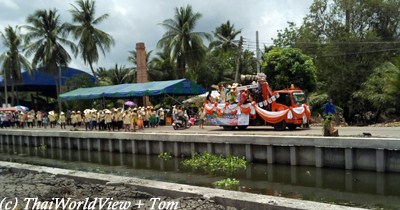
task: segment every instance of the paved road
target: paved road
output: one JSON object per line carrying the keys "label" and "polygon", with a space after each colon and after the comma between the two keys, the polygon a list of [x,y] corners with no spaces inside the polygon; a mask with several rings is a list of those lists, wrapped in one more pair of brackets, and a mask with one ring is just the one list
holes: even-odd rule
{"label": "paved road", "polygon": [[[253,134],[262,135],[303,136],[322,136],[322,128],[313,126],[309,129],[297,129],[293,131],[285,130],[287,131],[275,131],[272,127],[264,126],[254,127],[249,127],[245,130],[225,131],[221,127],[215,126],[207,126],[203,129],[201,129],[197,126],[192,126],[191,128],[184,130],[173,130],[172,126],[161,126],[154,128],[144,128],[146,129],[137,132],[154,133],[172,133],[177,132],[181,133],[212,134],[222,134],[235,135],[240,134],[249,135]],[[335,127],[339,129],[339,136],[363,136],[363,132],[370,133],[374,137],[381,137],[398,138],[400,141],[400,127]],[[85,130],[82,126],[79,130],[83,131]],[[67,130],[71,129],[71,126],[67,126]],[[59,126],[54,129],[61,130]],[[24,128],[27,130],[32,129],[32,128]],[[39,129],[37,128],[33,128],[34,131]],[[49,128],[42,130],[51,130]]]}
{"label": "paved road", "polygon": [[[186,133],[202,133],[225,134],[253,134],[270,135],[309,136],[322,136],[322,127],[312,127],[309,129],[297,129],[293,131],[285,130],[287,131],[276,131],[271,127],[264,126],[256,127],[249,127],[245,130],[241,131],[240,130],[230,131],[223,131],[222,127],[214,126],[207,126],[203,129],[198,128],[198,126],[194,126],[189,129],[183,130],[179,130],[179,132]],[[400,127],[336,127],[339,131],[339,136],[364,136],[363,133],[370,133],[372,137],[382,137],[399,138],[400,141]],[[175,132],[171,126],[164,126],[166,127],[151,128],[147,129],[143,132],[169,132],[167,133]]]}

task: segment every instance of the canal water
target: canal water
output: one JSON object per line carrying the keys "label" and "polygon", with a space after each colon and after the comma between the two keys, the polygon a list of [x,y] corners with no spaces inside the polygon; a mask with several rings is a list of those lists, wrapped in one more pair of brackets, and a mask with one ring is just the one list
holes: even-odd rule
{"label": "canal water", "polygon": [[240,182],[239,191],[321,202],[375,209],[400,209],[400,173],[379,173],[367,171],[357,171],[297,166],[291,166],[260,164],[248,164],[247,169],[228,176],[223,174],[210,175],[188,169],[181,164],[183,158],[174,158],[170,160],[164,160],[156,156],[135,155],[92,151],[84,151],[64,150],[40,147],[22,147],[10,145],[1,145],[0,150],[0,160],[69,169],[126,176],[207,187],[213,187],[213,182],[227,178],[237,178]]}

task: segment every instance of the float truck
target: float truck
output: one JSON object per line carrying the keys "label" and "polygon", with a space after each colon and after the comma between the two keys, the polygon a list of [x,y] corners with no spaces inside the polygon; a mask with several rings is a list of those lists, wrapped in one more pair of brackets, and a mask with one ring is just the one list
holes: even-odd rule
{"label": "float truck", "polygon": [[207,118],[214,124],[221,126],[226,130],[232,130],[236,128],[243,130],[250,126],[262,126],[268,125],[273,126],[275,130],[284,130],[287,128],[290,130],[294,130],[298,127],[309,127],[311,112],[306,102],[306,97],[304,91],[298,88],[293,85],[289,88],[282,90],[272,91],[267,83],[265,74],[261,73],[255,75],[241,75],[241,81],[253,80],[253,83],[249,85],[239,86],[230,90],[233,91],[248,91],[250,101],[247,103],[222,103],[206,101],[204,105],[204,110],[207,114]]}

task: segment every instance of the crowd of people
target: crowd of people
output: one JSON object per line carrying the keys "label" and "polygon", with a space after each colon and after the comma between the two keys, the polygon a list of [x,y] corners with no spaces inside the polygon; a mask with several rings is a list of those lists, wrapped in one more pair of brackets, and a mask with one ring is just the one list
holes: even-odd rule
{"label": "crowd of people", "polygon": [[[48,112],[31,110],[29,111],[6,111],[0,112],[0,128],[23,128],[27,127],[48,128],[46,127],[54,128],[59,125],[63,129],[67,129],[66,126],[72,126],[72,130],[76,130],[80,127],[85,128],[85,130],[134,131],[141,129],[159,126],[166,125],[166,118],[167,112],[163,108],[155,109],[151,106],[139,107],[125,109],[121,108],[103,109],[104,110],[89,109],[73,111],[60,112],[59,114],[53,111]],[[260,73],[250,79],[256,79],[257,81],[253,81],[252,85],[257,85],[257,88],[248,89],[242,86],[238,83],[234,83],[225,87],[221,84],[215,87],[218,91],[220,95],[215,98],[211,96],[211,90],[206,99],[206,103],[217,103],[244,104],[253,101],[262,101],[262,99],[269,98],[271,91],[266,80],[265,74]],[[172,106],[169,114],[173,120],[179,119],[187,123],[194,125],[197,117],[199,127],[203,128],[206,118],[204,110],[200,107],[198,113],[192,113],[192,117],[189,116],[183,106]]]}
{"label": "crowd of people", "polygon": [[[67,129],[66,126],[72,126],[72,130],[76,130],[80,127],[85,128],[85,130],[132,131],[159,126],[166,125],[166,117],[167,113],[163,108],[155,109],[151,106],[139,107],[125,109],[121,108],[104,109],[102,110],[90,109],[71,111],[57,113],[53,111],[48,112],[31,110],[29,111],[13,111],[0,112],[0,128],[23,128],[27,127],[48,128],[46,127],[54,128],[59,125],[63,129]],[[211,90],[206,99],[206,103],[210,103],[219,102],[217,103],[244,104],[253,101],[261,101],[257,98],[269,98],[270,89],[269,89],[265,74],[258,74],[256,78],[258,82],[251,83],[258,86],[249,90],[245,87],[241,87],[241,84],[235,83],[226,87],[220,84],[216,87],[220,95],[215,98],[211,97]],[[182,120],[185,124],[190,123],[194,125],[195,118],[189,116],[183,106],[173,106],[169,113],[173,120],[177,119]],[[200,107],[199,112],[191,115],[196,115],[200,129],[204,127],[204,123],[206,118],[204,110]]]}
{"label": "crowd of people", "polygon": [[104,109],[104,110],[89,109],[73,111],[61,112],[59,114],[53,111],[48,112],[29,110],[31,111],[10,111],[0,112],[0,128],[31,128],[35,127],[40,128],[54,128],[59,125],[63,129],[67,129],[66,126],[72,127],[71,130],[76,130],[79,128],[85,128],[85,130],[99,130],[118,131],[122,130],[127,131],[135,131],[139,129],[150,128],[158,126],[162,126],[166,124],[166,113],[163,108],[155,109],[151,106],[146,107],[138,107],[125,109],[121,108]]}

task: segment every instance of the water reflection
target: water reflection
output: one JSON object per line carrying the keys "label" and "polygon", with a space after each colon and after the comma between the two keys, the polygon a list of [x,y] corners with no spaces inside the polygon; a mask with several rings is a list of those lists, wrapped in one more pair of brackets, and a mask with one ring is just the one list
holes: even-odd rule
{"label": "water reflection", "polygon": [[[393,173],[376,173],[368,171],[355,171],[309,167],[275,165],[259,164],[249,164],[246,170],[238,172],[231,176],[240,180],[240,190],[248,192],[316,201],[358,206],[372,208],[385,208],[400,209],[400,183],[399,174]],[[62,150],[58,149],[37,147],[31,148],[8,145],[1,145],[0,152],[0,160],[45,165],[47,166],[114,174],[128,176],[210,187],[211,183],[229,177],[223,174],[209,175],[184,168],[181,163],[182,159],[176,158],[167,161],[159,158],[155,155],[151,156],[89,151]]]}

